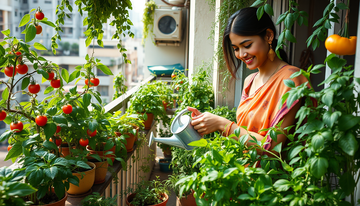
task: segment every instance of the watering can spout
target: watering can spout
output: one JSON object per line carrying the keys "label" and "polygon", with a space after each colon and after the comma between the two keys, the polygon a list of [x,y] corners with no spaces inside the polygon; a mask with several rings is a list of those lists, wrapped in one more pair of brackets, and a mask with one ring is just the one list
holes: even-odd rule
{"label": "watering can spout", "polygon": [[181,143],[183,142],[181,142],[174,136],[170,137],[166,137],[156,138],[153,136],[153,132],[151,132],[150,137],[149,144],[149,148],[153,142],[154,141],[162,143],[173,146],[181,148],[184,148],[185,150],[185,146]]}

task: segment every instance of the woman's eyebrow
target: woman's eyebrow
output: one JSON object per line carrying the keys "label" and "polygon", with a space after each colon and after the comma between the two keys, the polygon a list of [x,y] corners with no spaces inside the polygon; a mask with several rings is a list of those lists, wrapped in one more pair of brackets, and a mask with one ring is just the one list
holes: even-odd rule
{"label": "woman's eyebrow", "polygon": [[[238,45],[241,45],[251,40],[245,40]],[[238,46],[233,44],[232,44],[232,46]]]}

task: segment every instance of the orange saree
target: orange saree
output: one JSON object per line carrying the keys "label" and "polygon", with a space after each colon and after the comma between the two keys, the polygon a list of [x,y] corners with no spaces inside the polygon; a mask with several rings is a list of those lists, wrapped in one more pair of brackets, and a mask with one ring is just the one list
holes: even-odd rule
{"label": "orange saree", "polygon": [[[299,68],[289,65],[285,65],[278,71],[262,86],[251,95],[249,97],[248,93],[251,85],[257,73],[252,74],[249,83],[244,87],[239,105],[236,112],[238,126],[246,126],[249,131],[255,132],[265,137],[267,142],[271,143],[271,139],[270,135],[267,135],[267,131],[259,131],[271,127],[272,127],[279,123],[283,118],[299,100],[296,100],[289,108],[286,106],[286,102],[280,107],[282,96],[291,89],[284,84],[284,79],[289,79],[292,74],[300,70]],[[294,80],[296,87],[308,81],[304,76],[301,75],[291,80]],[[264,148],[268,150],[272,144],[265,144]]]}

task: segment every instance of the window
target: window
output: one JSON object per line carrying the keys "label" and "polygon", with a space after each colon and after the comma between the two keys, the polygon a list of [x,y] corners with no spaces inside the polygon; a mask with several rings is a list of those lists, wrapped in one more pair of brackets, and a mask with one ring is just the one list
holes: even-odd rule
{"label": "window", "polygon": [[51,4],[51,1],[47,1],[45,0],[46,5],[47,4]]}
{"label": "window", "polygon": [[103,70],[98,69],[97,70],[97,76],[109,76],[102,71]]}
{"label": "window", "polygon": [[20,14],[20,17],[22,17],[22,12],[18,13]]}
{"label": "window", "polygon": [[3,11],[0,11],[0,22],[3,22]]}
{"label": "window", "polygon": [[[4,34],[3,34],[0,32],[0,39],[4,38]],[[2,31],[3,29],[3,25],[0,25],[0,31]],[[5,73],[0,72],[3,74]],[[1,79],[1,75],[0,77]]]}
{"label": "window", "polygon": [[38,3],[38,0],[33,0],[33,3]]}
{"label": "window", "polygon": [[2,121],[0,121],[0,129],[2,129],[6,128],[6,124]]}
{"label": "window", "polygon": [[23,3],[26,4],[28,3],[27,0],[23,0]]}
{"label": "window", "polygon": [[15,16],[16,18],[17,16],[18,10],[16,8],[15,10],[15,14],[14,12]]}
{"label": "window", "polygon": [[16,32],[18,32],[18,27],[15,28]]}
{"label": "window", "polygon": [[69,28],[68,31],[69,34],[72,34],[73,32],[73,28]]}
{"label": "window", "polygon": [[5,78],[5,74],[2,72],[0,72],[0,78]]}
{"label": "window", "polygon": [[108,89],[109,91],[109,87],[107,86],[98,86],[98,91],[101,95],[102,96],[108,96],[109,94]]}

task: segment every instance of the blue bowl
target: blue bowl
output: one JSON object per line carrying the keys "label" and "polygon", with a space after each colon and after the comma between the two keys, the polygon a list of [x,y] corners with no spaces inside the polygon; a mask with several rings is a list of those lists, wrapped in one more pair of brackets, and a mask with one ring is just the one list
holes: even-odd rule
{"label": "blue bowl", "polygon": [[173,72],[176,69],[182,72],[184,72],[184,70],[183,66],[179,63],[178,64],[168,65],[160,65],[148,66],[148,70],[153,74],[159,76],[163,75],[170,76]]}
{"label": "blue bowl", "polygon": [[172,170],[171,166],[170,168],[171,159],[159,159],[160,171],[165,172],[171,172]]}

